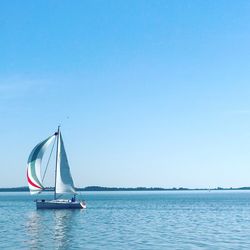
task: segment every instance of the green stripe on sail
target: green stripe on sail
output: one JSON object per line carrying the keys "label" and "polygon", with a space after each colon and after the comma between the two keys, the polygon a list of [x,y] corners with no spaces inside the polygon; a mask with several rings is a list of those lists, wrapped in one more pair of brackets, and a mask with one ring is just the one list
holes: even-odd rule
{"label": "green stripe on sail", "polygon": [[37,184],[41,187],[43,187],[43,186],[38,179],[36,174],[35,171],[35,161],[34,161],[30,163],[30,173],[32,177],[36,183]]}
{"label": "green stripe on sail", "polygon": [[37,184],[41,187],[43,187],[43,186],[40,181],[39,181],[35,171],[35,164],[39,154],[42,148],[51,137],[48,138],[36,146],[33,150],[29,158],[28,162],[30,165],[30,173],[32,177],[36,183]]}
{"label": "green stripe on sail", "polygon": [[38,155],[40,151],[44,145],[51,137],[48,138],[42,142],[37,145],[32,151],[29,157],[28,162],[29,163],[36,160]]}

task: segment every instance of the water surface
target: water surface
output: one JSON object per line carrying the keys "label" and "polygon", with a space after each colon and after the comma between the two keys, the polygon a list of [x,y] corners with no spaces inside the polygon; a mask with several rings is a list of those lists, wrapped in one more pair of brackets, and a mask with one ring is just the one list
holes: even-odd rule
{"label": "water surface", "polygon": [[[115,250],[124,249],[147,250],[178,249],[182,250],[189,249],[250,249],[250,191],[244,191],[164,191],[136,192],[88,192],[82,193],[88,205],[86,210],[36,210],[33,196],[28,193],[0,193],[0,246],[4,249],[101,249]],[[46,197],[52,195],[42,195]]]}

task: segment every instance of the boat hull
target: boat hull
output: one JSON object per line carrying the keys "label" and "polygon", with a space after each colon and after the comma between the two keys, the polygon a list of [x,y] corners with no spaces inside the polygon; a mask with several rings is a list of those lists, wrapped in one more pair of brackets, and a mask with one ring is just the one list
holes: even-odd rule
{"label": "boat hull", "polygon": [[36,200],[36,208],[39,209],[82,209],[86,208],[86,203],[83,201],[75,201],[73,202],[69,200]]}

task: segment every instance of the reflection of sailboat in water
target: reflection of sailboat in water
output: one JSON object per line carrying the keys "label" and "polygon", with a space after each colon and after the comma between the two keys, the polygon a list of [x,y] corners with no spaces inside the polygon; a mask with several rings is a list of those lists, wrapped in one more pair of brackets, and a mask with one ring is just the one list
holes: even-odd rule
{"label": "reflection of sailboat in water", "polygon": [[54,246],[55,249],[70,249],[72,246],[72,239],[73,235],[72,230],[72,226],[76,224],[77,222],[72,218],[76,215],[76,211],[62,210],[55,210],[54,213],[54,234],[53,238]]}
{"label": "reflection of sailboat in water", "polygon": [[27,231],[29,238],[28,236],[27,244],[29,249],[39,249],[43,248],[43,240],[41,236],[41,232],[44,232],[42,223],[43,221],[41,217],[41,214],[38,214],[38,213],[34,211],[30,213],[27,218],[27,225],[26,227]]}
{"label": "reflection of sailboat in water", "polygon": [[70,249],[72,246],[72,228],[76,223],[76,218],[73,218],[77,215],[76,210],[54,210],[52,214],[50,210],[50,212],[40,211],[34,211],[28,216],[27,221],[27,231],[29,240],[27,242],[28,249]]}
{"label": "reflection of sailboat in water", "polygon": [[[36,194],[41,192],[45,189],[42,182],[41,175],[41,163],[44,153],[53,140],[57,140],[56,160],[55,175],[55,185],[54,200],[37,200],[36,205],[38,209],[77,209],[86,208],[86,204],[84,201],[80,201],[76,200],[76,193],[68,162],[66,153],[60,130],[60,127],[58,127],[58,131],[53,135],[48,138],[35,146],[30,155],[28,161],[27,175],[28,183],[31,194]],[[71,200],[63,199],[58,199],[58,195],[62,195],[63,194],[70,194],[74,196]]]}

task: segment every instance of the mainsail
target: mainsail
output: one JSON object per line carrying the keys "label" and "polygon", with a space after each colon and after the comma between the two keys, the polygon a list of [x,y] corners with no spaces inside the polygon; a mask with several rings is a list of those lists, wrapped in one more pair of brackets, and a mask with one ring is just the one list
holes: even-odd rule
{"label": "mainsail", "polygon": [[61,134],[59,131],[58,138],[58,146],[57,159],[56,174],[56,178],[55,193],[58,194],[64,194],[66,193],[71,194],[75,194],[76,192],[74,186],[73,180],[71,175],[69,165],[62,138]]}
{"label": "mainsail", "polygon": [[27,175],[28,183],[31,194],[33,194],[40,193],[44,188],[41,179],[41,166],[42,158],[44,154],[45,151],[50,144],[52,142],[56,135],[53,135],[48,138],[35,146],[30,155],[28,161],[27,171]]}

